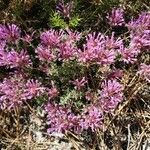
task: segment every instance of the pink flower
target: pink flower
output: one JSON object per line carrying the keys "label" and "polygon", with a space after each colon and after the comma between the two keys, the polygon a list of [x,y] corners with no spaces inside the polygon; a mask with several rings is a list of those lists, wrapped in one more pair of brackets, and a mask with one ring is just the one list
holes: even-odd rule
{"label": "pink flower", "polygon": [[128,23],[127,26],[129,29],[130,30],[134,33],[137,34],[139,34],[145,30],[149,29],[150,25],[150,13],[148,12],[142,12],[137,19],[133,20],[130,20],[132,21]]}
{"label": "pink flower", "polygon": [[69,41],[73,43],[78,42],[76,41],[80,40],[81,36],[81,33],[77,32],[73,32],[73,31],[69,29],[65,30],[67,31],[67,36],[66,34],[67,38],[67,41]]}
{"label": "pink flower", "polygon": [[135,35],[137,34],[133,35],[135,34],[132,35],[131,33],[131,41],[130,46],[131,44],[133,48],[134,47],[138,49],[139,49],[150,46],[150,30],[144,30],[143,33],[139,34]]}
{"label": "pink flower", "polygon": [[0,40],[6,40],[8,42],[14,42],[19,39],[21,35],[21,31],[19,27],[14,24],[8,24],[6,25],[0,25]]}
{"label": "pink flower", "polygon": [[143,65],[142,63],[138,72],[138,75],[139,73],[142,78],[143,76],[145,80],[146,79],[149,83],[150,81],[150,65],[147,65],[143,63]]}
{"label": "pink flower", "polygon": [[37,47],[36,52],[38,56],[36,57],[40,58],[38,59],[44,62],[46,62],[51,63],[55,58],[55,57],[50,48],[51,47],[45,47],[41,45]]}
{"label": "pink flower", "polygon": [[8,52],[7,56],[8,66],[9,64],[11,68],[18,67],[20,68],[25,67],[30,67],[31,63],[30,57],[29,56],[26,51],[23,50],[19,53],[13,50],[9,52]]}
{"label": "pink flower", "polygon": [[100,108],[92,105],[90,106],[89,106],[86,108],[85,109],[81,115],[82,117],[82,119],[80,119],[80,125],[82,130],[86,130],[90,128],[92,128],[90,129],[94,132],[96,129],[101,127],[103,118],[102,112],[101,112]]}
{"label": "pink flower", "polygon": [[41,86],[41,83],[40,83],[36,80],[31,79],[27,81],[25,79],[22,75],[18,74],[16,74],[11,77],[7,79],[6,77],[3,81],[3,82],[0,83],[0,108],[3,109],[8,109],[8,110],[12,109],[17,106],[22,106],[25,101],[39,96],[45,92],[45,88]]}
{"label": "pink flower", "polygon": [[80,79],[77,79],[74,81],[71,82],[75,85],[75,89],[77,90],[81,90],[82,86],[83,88],[87,82],[87,81],[84,76],[83,78],[79,80]]}
{"label": "pink flower", "polygon": [[119,51],[120,55],[121,53],[121,58],[124,62],[129,63],[135,63],[133,62],[137,61],[137,57],[140,52],[140,50],[135,47],[133,47],[125,48],[123,45]]}
{"label": "pink flower", "polygon": [[61,61],[61,59],[64,60],[68,60],[73,59],[76,55],[76,48],[73,46],[74,45],[66,41],[65,43],[61,43],[59,46],[59,50],[57,51],[59,51],[59,55],[58,56]]}
{"label": "pink flower", "polygon": [[119,8],[116,9],[114,8],[111,13],[112,14],[108,14],[107,19],[108,17],[109,23],[111,26],[121,26],[125,23],[123,13],[124,13],[123,9]]}
{"label": "pink flower", "polygon": [[19,53],[13,50],[9,51],[11,52],[7,52],[4,50],[0,50],[0,66],[9,66],[10,68],[14,68],[18,67],[16,68],[30,67],[31,65],[31,61],[29,57],[29,55],[27,55],[26,51],[23,50]]}
{"label": "pink flower", "polygon": [[100,48],[103,48],[105,43],[105,39],[104,35],[100,33],[96,34],[96,32],[93,33],[89,34],[88,33],[86,40],[87,40],[87,44],[86,44],[83,46],[89,50],[90,49],[96,50]]}
{"label": "pink flower", "polygon": [[46,31],[41,33],[40,40],[41,38],[41,43],[45,45],[46,46],[48,46],[52,48],[58,47],[57,46],[59,43],[64,33],[61,31],[59,34],[57,31],[50,29],[52,30]]}
{"label": "pink flower", "polygon": [[84,63],[88,63],[95,62],[95,61],[98,56],[94,51],[95,50],[90,49],[88,50],[84,50],[83,52],[81,51],[79,52],[78,57],[78,61]]}
{"label": "pink flower", "polygon": [[21,106],[23,103],[23,101],[24,97],[23,97],[25,85],[25,81],[23,77],[19,75],[19,76],[17,75],[15,76],[14,76],[9,79],[7,79],[5,78],[1,84],[0,82],[0,108],[3,109],[7,109],[9,110],[17,106]]}
{"label": "pink flower", "polygon": [[26,84],[26,88],[24,90],[24,96],[26,99],[30,99],[41,96],[45,91],[45,89],[46,88],[42,87],[41,83],[36,80],[35,81],[32,79],[30,80],[28,80]]}
{"label": "pink flower", "polygon": [[67,29],[66,31],[68,32],[62,36],[61,41],[58,46],[58,56],[59,60],[70,60],[74,59],[77,55],[77,51],[78,51],[77,49],[76,42],[80,39],[81,35],[80,33],[71,31],[72,30]]}
{"label": "pink flower", "polygon": [[106,49],[110,49],[108,50],[114,49],[118,50],[123,44],[123,40],[119,37],[120,38],[115,39],[115,34],[113,31],[111,37],[107,36],[106,37],[105,44],[106,42]]}
{"label": "pink flower", "polygon": [[[116,60],[114,60],[116,56],[116,52],[113,50],[118,47],[118,42],[114,43],[114,45],[112,45],[113,35],[110,40],[108,37],[106,37],[100,33],[97,36],[96,33],[92,33],[94,34],[89,34],[87,37],[87,42],[88,43],[84,44],[84,51],[81,51],[81,49],[78,53],[78,58],[79,62],[88,63],[96,63],[100,65],[108,65],[114,62]],[[109,49],[110,48],[112,49]]]}
{"label": "pink flower", "polygon": [[47,117],[48,121],[47,124],[51,127],[48,130],[49,133],[56,132],[64,132],[69,130],[72,131],[72,130],[75,131],[75,130],[78,126],[79,123],[78,123],[79,118],[72,113],[70,108],[66,108],[61,106],[55,105],[53,105],[49,103],[49,104],[46,105],[45,109],[48,114]]}
{"label": "pink flower", "polygon": [[141,49],[150,46],[150,29],[149,31],[150,25],[150,13],[148,12],[145,12],[141,13],[137,19],[133,20],[127,24],[127,26],[131,33],[131,45],[136,48]]}
{"label": "pink flower", "polygon": [[101,109],[102,107],[104,111],[108,112],[114,109],[118,104],[120,102],[123,100],[123,87],[120,83],[115,80],[108,80],[108,81],[106,80],[102,85],[102,91],[98,92],[100,93],[100,98],[99,96],[101,107]]}
{"label": "pink flower", "polygon": [[116,52],[113,50],[109,50],[105,49],[107,50],[101,50],[98,55],[97,62],[97,64],[102,65],[108,65],[114,62],[116,57]]}
{"label": "pink flower", "polygon": [[50,88],[52,89],[48,89],[49,100],[50,99],[57,97],[59,93],[57,88],[55,87]]}

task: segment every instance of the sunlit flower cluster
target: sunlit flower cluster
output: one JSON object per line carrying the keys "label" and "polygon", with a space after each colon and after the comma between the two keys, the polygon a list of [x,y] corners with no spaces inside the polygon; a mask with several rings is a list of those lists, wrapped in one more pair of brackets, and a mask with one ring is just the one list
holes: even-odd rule
{"label": "sunlit flower cluster", "polygon": [[[0,109],[10,111],[18,107],[22,108],[26,103],[30,104],[33,99],[37,105],[37,101],[42,103],[41,106],[46,112],[48,129],[48,133],[57,132],[62,132],[71,131],[78,133],[89,129],[93,132],[97,129],[102,128],[104,121],[105,115],[109,114],[113,115],[113,112],[122,101],[123,103],[125,97],[124,92],[126,87],[126,83],[122,81],[124,74],[131,65],[135,68],[134,73],[143,81],[147,83],[150,82],[150,65],[146,62],[138,62],[143,59],[142,55],[149,52],[150,40],[150,14],[146,12],[140,14],[137,19],[133,19],[127,23],[125,21],[123,9],[119,8],[120,9],[113,9],[111,13],[107,15],[108,22],[111,27],[117,26],[124,26],[128,31],[128,36],[124,35],[118,35],[114,32],[107,33],[96,32],[92,32],[84,34],[81,32],[77,32],[67,28],[66,30],[56,30],[52,29],[45,31],[41,31],[39,37],[34,37],[34,33],[23,35],[21,28],[14,24],[0,25],[0,67],[2,70],[2,77],[0,73]],[[71,3],[70,6],[58,6],[60,13],[69,17],[68,14],[71,13]],[[65,15],[65,9],[68,11]]]}

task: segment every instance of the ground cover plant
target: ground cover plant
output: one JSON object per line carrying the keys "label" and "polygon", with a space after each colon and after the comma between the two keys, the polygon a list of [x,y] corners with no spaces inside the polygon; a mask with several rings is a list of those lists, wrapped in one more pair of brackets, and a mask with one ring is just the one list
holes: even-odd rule
{"label": "ground cover plant", "polygon": [[78,29],[81,20],[80,16],[72,16],[73,6],[73,2],[68,2],[60,1],[56,7],[56,11],[51,19],[49,23],[54,28],[40,29],[28,29],[23,26],[16,23],[4,23],[0,25],[0,66],[1,70],[0,75],[0,127],[1,147],[5,149],[40,149],[49,144],[45,149],[50,149],[51,141],[48,141],[53,133],[62,133],[72,142],[74,149],[128,149],[143,149],[148,147],[150,119],[150,100],[149,102],[150,94],[150,51],[150,13],[147,11],[142,11],[135,16],[129,18],[125,16],[126,12],[123,7],[114,7],[105,14],[105,27],[96,28],[96,31],[88,30]]}

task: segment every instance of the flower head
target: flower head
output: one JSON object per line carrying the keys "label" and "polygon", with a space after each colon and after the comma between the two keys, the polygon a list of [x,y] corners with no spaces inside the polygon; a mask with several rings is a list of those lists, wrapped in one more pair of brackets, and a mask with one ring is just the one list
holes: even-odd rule
{"label": "flower head", "polygon": [[75,86],[76,91],[77,90],[81,90],[82,86],[83,88],[87,82],[87,81],[84,76],[83,78],[79,80],[80,79],[76,79],[76,80],[72,82]]}
{"label": "flower head", "polygon": [[124,62],[129,63],[134,63],[137,59],[137,57],[140,52],[140,50],[135,47],[132,47],[126,48],[123,46],[122,46],[119,51],[120,55],[121,53],[121,58]]}
{"label": "flower head", "polygon": [[116,33],[112,32],[111,37],[107,36],[105,37],[106,49],[110,49],[109,50],[113,49],[118,50],[123,44],[123,40],[119,37],[120,38],[115,38],[115,34]]}
{"label": "flower head", "polygon": [[45,88],[41,86],[43,85],[37,80],[30,79],[32,80],[28,80],[26,84],[26,86],[24,90],[24,97],[25,95],[26,99],[30,99],[41,96],[45,91]]}
{"label": "flower head", "polygon": [[8,65],[12,68],[17,67],[21,68],[25,67],[29,67],[31,65],[31,61],[29,56],[25,50],[21,50],[20,53],[16,52],[15,50],[11,50],[11,51],[7,53],[7,59]]}
{"label": "flower head", "polygon": [[22,106],[25,101],[39,96],[44,92],[45,88],[41,86],[41,85],[37,80],[35,81],[32,79],[31,79],[27,81],[25,79],[22,75],[18,74],[16,74],[9,78],[5,78],[1,84],[0,82],[0,108],[3,109],[12,109],[17,106]]}
{"label": "flower head", "polygon": [[20,38],[21,36],[21,31],[19,27],[17,25],[13,24],[9,24],[5,25],[0,25],[0,40],[6,40],[8,42],[14,42]]}
{"label": "flower head", "polygon": [[82,117],[82,119],[80,119],[80,125],[82,130],[86,130],[90,128],[92,128],[90,129],[94,132],[97,128],[100,128],[102,124],[103,116],[101,111],[100,108],[93,105],[89,106],[86,108],[85,109],[81,115]]}
{"label": "flower head", "polygon": [[87,42],[88,43],[84,44],[84,51],[79,51],[78,54],[78,58],[79,62],[88,63],[96,63],[100,65],[108,65],[114,62],[115,56],[116,58],[116,53],[114,49],[118,47],[118,46],[117,42],[113,44],[111,40],[115,40],[112,38],[110,41],[108,37],[106,37],[100,33],[96,35],[96,33],[92,33],[94,34],[89,34],[87,37]]}
{"label": "flower head", "polygon": [[74,58],[75,58],[77,52],[75,51],[77,51],[73,44],[67,41],[65,42],[60,44],[59,47],[58,52],[59,52],[58,56],[59,60],[70,60]]}
{"label": "flower head", "polygon": [[100,91],[100,101],[101,107],[102,107],[104,111],[108,112],[114,109],[118,104],[120,102],[123,100],[123,86],[118,82],[114,79],[115,80],[106,80],[102,85],[102,91]]}
{"label": "flower head", "polygon": [[0,50],[0,66],[9,66],[11,68],[19,68],[30,67],[31,65],[31,61],[29,57],[29,56],[26,51],[23,50],[22,49],[20,53],[15,51],[15,50],[12,49],[10,52],[4,51],[6,50]]}
{"label": "flower head", "polygon": [[21,106],[23,103],[24,96],[23,95],[24,91],[23,91],[25,87],[25,81],[23,77],[19,75],[20,76],[16,75],[18,76],[14,76],[9,79],[7,79],[5,78],[1,84],[0,82],[0,108],[3,109],[7,109],[9,110],[17,106]]}
{"label": "flower head", "polygon": [[63,15],[62,16],[70,19],[72,11],[73,11],[73,1],[71,1],[66,4],[65,5],[64,0],[59,0],[59,2],[56,8],[59,14]]}
{"label": "flower head", "polygon": [[54,105],[49,103],[49,104],[46,105],[45,110],[46,110],[48,114],[47,116],[48,122],[47,122],[50,127],[48,130],[49,133],[56,132],[64,132],[70,130],[76,129],[76,128],[78,124],[78,117],[76,116],[72,113],[70,108],[62,107],[63,106]]}
{"label": "flower head", "polygon": [[50,47],[46,47],[41,45],[39,46],[38,46],[35,52],[37,53],[37,57],[38,57],[40,61],[45,62],[46,62],[50,63],[54,60],[55,56],[52,51]]}
{"label": "flower head", "polygon": [[141,51],[142,48],[147,49],[144,47],[149,47],[150,45],[150,30],[144,30],[142,33],[138,34],[131,34],[131,40],[130,45],[135,48],[138,49],[140,49]]}
{"label": "flower head", "polygon": [[40,40],[41,38],[41,43],[45,45],[46,46],[48,46],[52,48],[56,48],[60,41],[62,37],[63,33],[61,30],[61,32],[57,32],[57,31],[51,29],[51,30],[46,31],[41,33]]}
{"label": "flower head", "polygon": [[121,26],[125,23],[123,13],[124,13],[123,9],[119,8],[115,9],[115,7],[111,12],[111,14],[108,14],[107,19],[108,17],[109,23],[111,26]]}
{"label": "flower head", "polygon": [[53,86],[51,89],[48,89],[48,93],[49,99],[51,99],[57,97],[59,93],[57,88]]}
{"label": "flower head", "polygon": [[128,29],[132,31],[132,33],[137,34],[139,34],[145,30],[149,29],[150,25],[150,13],[148,12],[142,12],[137,19],[133,20],[130,21],[127,25],[128,28],[130,28]]}

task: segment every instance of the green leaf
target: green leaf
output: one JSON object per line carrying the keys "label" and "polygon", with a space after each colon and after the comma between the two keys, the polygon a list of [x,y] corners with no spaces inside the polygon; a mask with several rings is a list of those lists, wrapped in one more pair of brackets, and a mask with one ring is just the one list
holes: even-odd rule
{"label": "green leaf", "polygon": [[64,105],[69,103],[72,102],[77,104],[81,104],[81,101],[80,101],[82,98],[82,92],[77,91],[75,90],[71,90],[67,89],[66,94],[61,97],[60,98],[60,104]]}
{"label": "green leaf", "polygon": [[82,21],[80,20],[82,19],[77,16],[73,17],[69,22],[69,27],[73,27],[73,28],[78,26],[80,21]]}
{"label": "green leaf", "polygon": [[63,29],[67,28],[67,26],[68,26],[65,22],[60,16],[58,13],[54,13],[54,14],[50,19],[50,23],[48,24],[52,23],[50,24],[54,27],[57,27]]}

